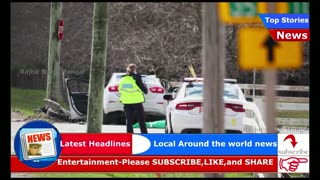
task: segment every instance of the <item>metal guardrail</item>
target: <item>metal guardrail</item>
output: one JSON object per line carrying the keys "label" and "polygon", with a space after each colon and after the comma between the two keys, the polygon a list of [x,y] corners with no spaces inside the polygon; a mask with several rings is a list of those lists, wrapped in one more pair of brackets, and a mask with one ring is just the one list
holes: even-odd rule
{"label": "metal guardrail", "polygon": [[[276,108],[279,112],[284,111],[289,111],[309,112],[309,97],[293,97],[277,96]],[[301,126],[308,127],[309,125],[309,119],[307,118],[301,118],[287,117],[285,118],[277,118],[278,126]],[[277,85],[276,88],[277,91],[284,91],[305,92],[309,92],[309,86],[293,86],[281,85]],[[255,84],[257,85],[249,84],[237,84],[241,87],[240,88],[244,90],[244,94],[247,96],[252,96],[250,91],[257,90],[263,90],[265,89],[265,85],[261,84]],[[264,112],[264,102],[266,98],[267,97],[261,96],[255,96],[254,101],[257,105],[261,111],[263,115],[263,117],[265,117]]]}
{"label": "metal guardrail", "polygon": [[[276,85],[276,89],[274,90],[279,91],[296,91],[305,92],[309,92],[309,86],[297,86],[281,85]],[[265,85],[263,84],[254,84],[256,85],[250,84],[237,84],[239,85],[241,89],[250,89],[261,90],[265,90]]]}
{"label": "metal guardrail", "polygon": [[299,126],[308,127],[309,125],[309,119],[303,118],[277,118],[278,125],[281,126]]}

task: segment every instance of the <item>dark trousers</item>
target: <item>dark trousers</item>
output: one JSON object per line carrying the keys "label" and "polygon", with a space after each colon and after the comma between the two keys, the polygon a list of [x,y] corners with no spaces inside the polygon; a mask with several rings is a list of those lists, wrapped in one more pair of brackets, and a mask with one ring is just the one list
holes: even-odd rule
{"label": "dark trousers", "polygon": [[133,133],[133,126],[134,118],[136,117],[138,120],[141,132],[142,133],[148,133],[147,131],[145,117],[143,105],[144,104],[140,103],[138,104],[126,104],[124,105],[124,109],[126,116],[126,123],[127,133]]}

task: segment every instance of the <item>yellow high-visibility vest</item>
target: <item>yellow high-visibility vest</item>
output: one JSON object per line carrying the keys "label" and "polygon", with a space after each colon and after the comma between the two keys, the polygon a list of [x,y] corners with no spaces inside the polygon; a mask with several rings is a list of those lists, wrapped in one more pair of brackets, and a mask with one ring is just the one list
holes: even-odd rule
{"label": "yellow high-visibility vest", "polygon": [[137,86],[136,82],[132,76],[127,75],[123,77],[122,77],[119,84],[120,100],[121,103],[124,104],[130,104],[143,103],[145,100],[144,95],[141,89]]}

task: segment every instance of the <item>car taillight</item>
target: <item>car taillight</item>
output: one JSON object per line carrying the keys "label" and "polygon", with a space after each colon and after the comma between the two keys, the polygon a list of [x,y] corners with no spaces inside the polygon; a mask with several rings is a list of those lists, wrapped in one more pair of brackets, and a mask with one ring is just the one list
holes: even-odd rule
{"label": "car taillight", "polygon": [[180,103],[176,105],[176,109],[179,110],[191,110],[197,107],[201,107],[202,105],[202,103],[198,102],[189,102],[187,103]]}
{"label": "car taillight", "polygon": [[236,104],[226,103],[225,106],[225,108],[227,108],[231,109],[236,112],[245,112],[245,110],[242,105]]}
{"label": "car taillight", "polygon": [[152,93],[164,93],[164,88],[160,87],[153,87],[149,88]]}
{"label": "car taillight", "polygon": [[109,86],[108,90],[110,91],[108,92],[118,92],[118,85],[114,85],[116,86]]}

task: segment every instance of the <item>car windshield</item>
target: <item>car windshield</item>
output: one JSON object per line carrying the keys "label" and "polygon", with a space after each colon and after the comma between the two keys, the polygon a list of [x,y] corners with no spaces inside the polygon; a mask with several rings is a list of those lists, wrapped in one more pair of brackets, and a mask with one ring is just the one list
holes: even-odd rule
{"label": "car windshield", "polygon": [[190,84],[186,85],[186,87],[185,96],[188,97],[192,96],[193,97],[202,97],[203,95],[203,84]]}
{"label": "car windshield", "polygon": [[235,99],[239,99],[239,94],[237,86],[236,86],[232,84],[225,83],[224,88],[224,98]]}
{"label": "car windshield", "polygon": [[[185,97],[203,97],[203,84],[189,84],[187,85],[186,86]],[[238,89],[235,85],[231,84],[225,83],[224,90],[224,98],[235,99],[239,99],[239,94]]]}

